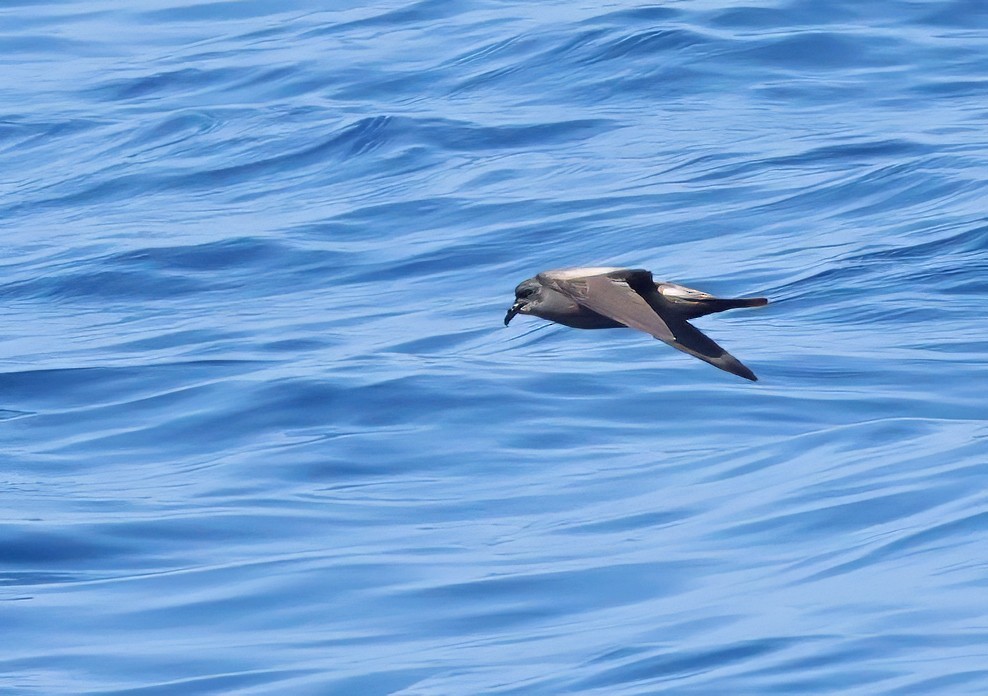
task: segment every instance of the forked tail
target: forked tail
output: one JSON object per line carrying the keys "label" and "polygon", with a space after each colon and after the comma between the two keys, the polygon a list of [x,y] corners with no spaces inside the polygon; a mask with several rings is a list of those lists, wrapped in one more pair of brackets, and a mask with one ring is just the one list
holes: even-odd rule
{"label": "forked tail", "polygon": [[768,299],[763,297],[756,298],[741,298],[727,299],[717,298],[703,301],[703,305],[710,308],[709,313],[713,313],[738,308],[754,307],[763,306],[768,304]]}
{"label": "forked tail", "polygon": [[710,314],[738,308],[745,308],[763,306],[769,303],[767,298],[760,297],[756,298],[735,298],[731,299],[719,298],[706,298],[685,303],[677,303],[676,309],[684,318],[692,319]]}

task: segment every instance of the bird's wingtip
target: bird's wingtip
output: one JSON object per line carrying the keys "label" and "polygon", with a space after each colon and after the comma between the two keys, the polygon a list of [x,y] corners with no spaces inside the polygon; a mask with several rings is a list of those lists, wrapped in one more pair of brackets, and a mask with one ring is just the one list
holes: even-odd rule
{"label": "bird's wingtip", "polygon": [[731,373],[753,382],[757,382],[758,378],[752,370],[728,353],[725,353],[721,361],[715,362],[714,364]]}

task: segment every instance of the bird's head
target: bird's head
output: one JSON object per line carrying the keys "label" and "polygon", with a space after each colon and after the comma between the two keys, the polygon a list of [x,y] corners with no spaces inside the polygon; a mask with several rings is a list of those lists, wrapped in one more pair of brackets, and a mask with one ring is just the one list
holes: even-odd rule
{"label": "bird's head", "polygon": [[542,289],[542,286],[536,278],[531,278],[519,284],[515,289],[515,302],[509,309],[505,317],[504,323],[506,327],[516,314],[530,314],[529,306],[537,300]]}

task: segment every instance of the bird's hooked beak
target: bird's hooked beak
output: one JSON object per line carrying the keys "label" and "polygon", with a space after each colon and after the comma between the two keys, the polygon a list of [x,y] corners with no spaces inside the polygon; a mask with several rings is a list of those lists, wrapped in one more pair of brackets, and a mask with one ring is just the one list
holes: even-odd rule
{"label": "bird's hooked beak", "polygon": [[504,320],[504,325],[508,326],[513,317],[521,311],[525,304],[521,299],[518,299],[508,310]]}

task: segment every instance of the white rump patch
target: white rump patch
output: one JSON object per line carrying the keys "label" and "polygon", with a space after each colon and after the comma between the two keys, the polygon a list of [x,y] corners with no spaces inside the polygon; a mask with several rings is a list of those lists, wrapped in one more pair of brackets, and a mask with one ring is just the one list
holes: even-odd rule
{"label": "white rump patch", "polygon": [[664,296],[684,298],[685,299],[713,299],[713,296],[707,293],[676,284],[668,283],[662,283],[657,285],[659,292]]}

